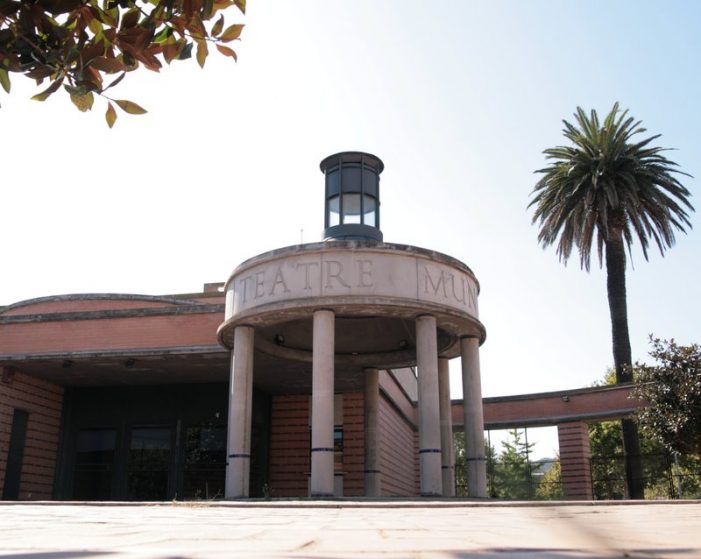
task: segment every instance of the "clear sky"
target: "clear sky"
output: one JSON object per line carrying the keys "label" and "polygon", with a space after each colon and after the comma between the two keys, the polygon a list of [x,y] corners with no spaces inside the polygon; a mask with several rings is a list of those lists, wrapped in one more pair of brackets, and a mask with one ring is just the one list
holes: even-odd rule
{"label": "clear sky", "polygon": [[[670,156],[687,172],[700,176],[701,2],[505,1],[250,0],[241,42],[236,44],[239,62],[212,53],[203,72],[194,61],[177,63],[156,75],[146,70],[128,75],[114,96],[135,101],[150,110],[144,117],[121,114],[113,131],[104,124],[104,102],[96,101],[93,113],[79,114],[67,99],[55,97],[42,104],[28,99],[36,91],[28,80],[14,77],[12,96],[0,92],[2,251],[0,305],[51,294],[102,292],[159,294],[195,292],[206,282],[225,281],[233,268],[246,258],[277,247],[319,240],[323,224],[323,177],[317,165],[326,155],[345,150],[364,150],[383,158],[381,227],[386,241],[418,245],[452,255],[470,266],[481,282],[480,315],[489,335],[482,349],[483,394],[493,396],[581,387],[601,379],[612,362],[604,272],[595,267],[589,275],[579,269],[577,258],[562,267],[553,249],[540,249],[526,204],[544,161],[542,149],[562,143],[561,124],[579,105],[606,113],[616,100],[644,122],[650,134],[663,133],[657,144],[677,148]],[[687,343],[701,341],[701,306],[698,284],[701,236],[697,214],[691,216],[696,230],[678,236],[677,244],[664,259],[654,252],[647,263],[636,249],[628,273],[629,318],[634,359],[646,359],[649,333]],[[697,179],[684,179],[698,207]]]}

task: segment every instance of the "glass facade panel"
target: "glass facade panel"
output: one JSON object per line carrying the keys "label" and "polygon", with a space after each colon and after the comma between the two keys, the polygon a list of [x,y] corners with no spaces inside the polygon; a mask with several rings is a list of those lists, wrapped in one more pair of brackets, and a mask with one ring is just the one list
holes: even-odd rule
{"label": "glass facade panel", "polygon": [[183,493],[184,499],[204,499],[223,498],[224,492],[226,457],[226,425],[208,425],[188,427],[185,432],[185,460]]}
{"label": "glass facade panel", "polygon": [[116,429],[88,429],[77,432],[76,451],[73,484],[73,498],[77,500],[109,500],[112,496],[112,485],[115,453]]}
{"label": "glass facade panel", "polygon": [[364,199],[363,208],[363,223],[374,227],[378,226],[377,222],[376,201],[373,197],[364,194],[363,201]]}
{"label": "glass facade panel", "polygon": [[171,429],[154,427],[132,428],[128,462],[128,481],[127,494],[129,500],[167,500],[171,453]]}
{"label": "glass facade panel", "polygon": [[343,194],[343,224],[361,224],[361,194]]}
{"label": "glass facade panel", "polygon": [[330,227],[335,226],[340,224],[340,196],[334,196],[328,199],[328,226]]}

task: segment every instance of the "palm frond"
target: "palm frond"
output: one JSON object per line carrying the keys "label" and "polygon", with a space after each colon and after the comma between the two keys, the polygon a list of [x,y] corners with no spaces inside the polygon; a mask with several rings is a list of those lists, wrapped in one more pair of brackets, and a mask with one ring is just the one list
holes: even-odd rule
{"label": "palm frond", "polygon": [[603,251],[608,240],[619,239],[625,243],[629,254],[634,241],[639,245],[646,260],[651,241],[663,253],[675,243],[675,231],[685,232],[692,227],[688,212],[695,211],[690,201],[691,193],[681,183],[678,177],[691,177],[664,155],[671,149],[650,145],[661,136],[657,134],[639,140],[639,135],[647,132],[643,125],[615,103],[602,122],[594,109],[588,112],[577,106],[573,121],[563,120],[563,135],[571,143],[544,150],[547,166],[535,172],[541,176],[533,189],[528,207],[534,207],[532,223],[539,226],[538,241],[544,247],[555,244],[559,259],[566,263],[576,246],[582,268],[589,269],[591,252],[595,244],[599,263],[603,262]]}

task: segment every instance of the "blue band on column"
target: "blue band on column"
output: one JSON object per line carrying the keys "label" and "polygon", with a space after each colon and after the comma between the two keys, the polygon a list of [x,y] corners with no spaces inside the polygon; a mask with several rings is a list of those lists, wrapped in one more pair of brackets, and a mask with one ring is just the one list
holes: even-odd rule
{"label": "blue band on column", "polygon": [[440,453],[442,452],[441,449],[429,448],[425,449],[420,449],[419,452],[420,454],[427,453]]}
{"label": "blue band on column", "polygon": [[311,452],[334,452],[334,450],[333,448],[323,447],[317,447],[315,448],[311,448]]}
{"label": "blue band on column", "polygon": [[231,458],[249,458],[252,456],[249,454],[244,454],[241,453],[237,454],[229,454],[228,457]]}

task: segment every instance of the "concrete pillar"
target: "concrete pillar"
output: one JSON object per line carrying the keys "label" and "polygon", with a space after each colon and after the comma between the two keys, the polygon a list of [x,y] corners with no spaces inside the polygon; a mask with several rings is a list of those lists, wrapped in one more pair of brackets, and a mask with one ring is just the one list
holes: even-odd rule
{"label": "concrete pillar", "polygon": [[591,470],[591,455],[589,433],[587,423],[580,421],[558,424],[558,432],[562,488],[564,498],[568,499],[593,500],[593,488]]}
{"label": "concrete pillar", "polygon": [[311,476],[311,497],[334,497],[334,356],[335,334],[335,316],[332,310],[317,310],[313,316],[312,406]]}
{"label": "concrete pillar", "polygon": [[251,438],[252,398],[253,358],[254,348],[254,329],[249,326],[237,326],[234,332],[234,347],[232,353],[228,417],[227,459],[225,489],[225,495],[226,499],[245,498],[249,497],[249,490]]}
{"label": "concrete pillar", "polygon": [[416,328],[418,384],[419,438],[420,472],[420,490],[422,496],[442,496],[440,419],[439,412],[437,334],[435,317],[428,315],[421,315],[416,320]]}
{"label": "concrete pillar", "polygon": [[479,339],[472,337],[463,337],[461,341],[461,352],[465,445],[467,474],[468,496],[482,498],[487,497],[487,485],[486,462],[484,438],[484,427],[479,356]]}
{"label": "concrete pillar", "polygon": [[365,463],[364,476],[366,497],[381,497],[381,482],[379,448],[379,435],[378,431],[379,413],[379,370],[374,368],[369,368],[364,371],[365,377],[364,409],[365,415],[364,419],[365,433]]}
{"label": "concrete pillar", "polygon": [[450,393],[449,362],[447,358],[438,358],[438,367],[439,401],[440,427],[442,458],[442,480],[443,496],[448,497],[455,497],[455,456],[453,440],[452,423],[452,415]]}

